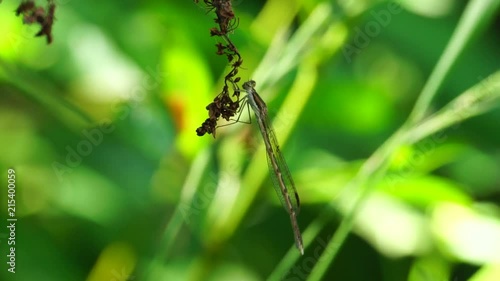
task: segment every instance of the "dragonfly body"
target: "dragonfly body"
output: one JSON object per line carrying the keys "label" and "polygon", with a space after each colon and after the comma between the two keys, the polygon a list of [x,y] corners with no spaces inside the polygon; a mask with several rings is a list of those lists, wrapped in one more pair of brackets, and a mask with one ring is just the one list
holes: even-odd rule
{"label": "dragonfly body", "polygon": [[295,243],[301,254],[304,252],[303,243],[296,217],[300,209],[300,203],[298,195],[296,191],[294,183],[284,158],[279,148],[278,142],[274,132],[269,122],[267,106],[255,90],[255,81],[251,80],[243,84],[243,88],[247,93],[248,101],[254,112],[265,144],[268,164],[270,171],[270,175],[273,179],[274,186],[283,206],[289,214],[294,233]]}

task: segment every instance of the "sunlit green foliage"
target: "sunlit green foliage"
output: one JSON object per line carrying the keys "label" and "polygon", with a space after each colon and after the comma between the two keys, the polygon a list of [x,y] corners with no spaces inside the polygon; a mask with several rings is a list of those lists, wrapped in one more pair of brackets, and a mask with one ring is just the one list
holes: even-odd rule
{"label": "sunlit green foliage", "polygon": [[[301,212],[298,217],[306,247],[304,257],[294,248],[289,220],[271,186],[262,141],[254,125],[240,123],[218,128],[216,136],[197,137],[195,130],[207,117],[206,107],[220,90],[229,67],[227,60],[215,54],[219,38],[209,36],[214,16],[203,4],[190,1],[68,1],[57,1],[52,45],[35,36],[38,27],[24,25],[14,12],[19,1],[0,1],[0,167],[2,186],[6,186],[8,168],[16,170],[16,274],[8,273],[7,187],[1,189],[2,230],[0,234],[2,265],[0,280],[356,280],[413,281],[436,280],[500,280],[500,132],[499,128],[500,64],[498,25],[499,0],[443,1],[330,1],[306,0],[232,1],[240,25],[230,36],[242,55],[243,64],[239,71],[242,81],[253,80],[268,109],[301,199]],[[249,121],[246,110],[239,121]]]}

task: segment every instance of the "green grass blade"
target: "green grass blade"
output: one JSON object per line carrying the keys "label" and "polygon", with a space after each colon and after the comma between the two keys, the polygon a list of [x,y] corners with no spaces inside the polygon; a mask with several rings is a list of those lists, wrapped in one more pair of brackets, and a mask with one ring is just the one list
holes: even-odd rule
{"label": "green grass blade", "polygon": [[443,108],[407,132],[406,138],[408,143],[414,143],[443,129],[451,126],[471,117],[482,114],[490,110],[494,107],[499,105],[500,95],[500,71],[497,71],[456,98]]}
{"label": "green grass blade", "polygon": [[157,280],[154,274],[156,265],[162,264],[167,259],[168,259],[176,238],[179,233],[181,228],[184,223],[189,223],[189,218],[192,206],[192,201],[196,193],[202,179],[203,173],[208,164],[210,157],[209,150],[204,150],[197,154],[197,156],[194,160],[190,170],[187,176],[182,189],[181,199],[166,227],[156,252],[153,262],[149,262],[149,268],[143,272],[143,280]]}
{"label": "green grass blade", "polygon": [[473,0],[467,7],[449,43],[436,67],[423,90],[408,120],[403,127],[399,130],[382,145],[365,163],[354,179],[346,188],[346,190],[359,190],[353,202],[352,209],[343,220],[339,228],[332,239],[329,243],[326,250],[321,257],[321,262],[316,264],[307,280],[321,280],[332,263],[349,234],[353,226],[355,215],[372,188],[383,175],[386,169],[391,155],[401,144],[405,143],[404,133],[406,128],[418,122],[424,117],[432,99],[436,94],[445,77],[460,54],[471,40],[474,33],[481,27],[490,22],[498,7],[499,1],[492,1]]}
{"label": "green grass blade", "polygon": [[426,83],[410,115],[407,124],[411,125],[420,121],[426,114],[433,98],[437,93],[445,78],[454,64],[475,35],[481,31],[481,29],[492,21],[500,4],[499,0],[472,0],[466,8],[463,15],[444,52]]}

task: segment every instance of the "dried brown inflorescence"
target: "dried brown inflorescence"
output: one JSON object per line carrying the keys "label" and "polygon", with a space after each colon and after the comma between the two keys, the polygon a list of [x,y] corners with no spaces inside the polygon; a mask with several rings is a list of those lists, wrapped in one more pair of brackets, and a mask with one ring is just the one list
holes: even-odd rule
{"label": "dried brown inflorescence", "polygon": [[[215,132],[217,125],[217,120],[221,117],[228,121],[232,117],[238,112],[240,102],[239,98],[240,90],[237,84],[242,78],[236,77],[238,70],[241,66],[243,62],[241,55],[236,47],[227,35],[234,31],[238,25],[238,20],[235,16],[230,0],[205,0],[203,1],[210,11],[215,11],[216,16],[215,21],[219,26],[210,29],[210,35],[221,37],[225,43],[217,43],[216,46],[217,49],[216,54],[226,56],[228,61],[231,65],[231,69],[225,77],[222,92],[216,96],[213,102],[209,104],[206,108],[209,112],[209,116],[196,131],[198,136],[202,136],[207,133],[212,134],[215,138]],[[234,94],[230,95],[230,85]],[[195,3],[199,3],[199,0],[194,0]]]}
{"label": "dried brown inflorescence", "polygon": [[35,1],[24,1],[20,4],[16,10],[16,15],[18,16],[23,15],[23,23],[30,25],[36,23],[40,25],[42,29],[34,36],[46,36],[47,44],[49,44],[53,41],[52,34],[52,27],[54,20],[55,11],[56,5],[52,0],[49,0],[48,3],[47,12],[42,6],[36,6]]}
{"label": "dried brown inflorescence", "polygon": [[213,102],[206,106],[209,116],[196,131],[198,136],[202,136],[206,133],[211,134],[215,137],[217,122],[220,117],[221,117],[227,121],[237,113],[239,108],[239,91],[240,90],[236,89],[232,97],[237,96],[235,101],[231,98],[229,94],[229,90],[227,85],[225,85],[222,92],[218,95],[216,97]]}

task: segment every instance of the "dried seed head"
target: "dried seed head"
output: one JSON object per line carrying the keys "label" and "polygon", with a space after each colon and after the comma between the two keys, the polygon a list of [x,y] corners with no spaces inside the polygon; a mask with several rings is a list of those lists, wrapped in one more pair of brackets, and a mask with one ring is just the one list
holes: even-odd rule
{"label": "dried seed head", "polygon": [[20,4],[16,10],[16,16],[18,16],[21,14],[32,11],[35,7],[35,5],[34,1],[25,1]]}

